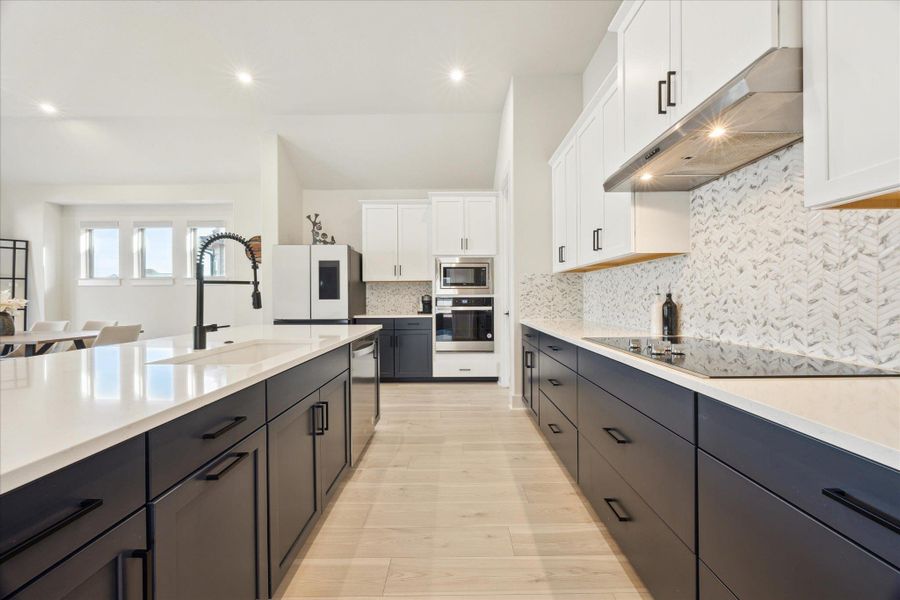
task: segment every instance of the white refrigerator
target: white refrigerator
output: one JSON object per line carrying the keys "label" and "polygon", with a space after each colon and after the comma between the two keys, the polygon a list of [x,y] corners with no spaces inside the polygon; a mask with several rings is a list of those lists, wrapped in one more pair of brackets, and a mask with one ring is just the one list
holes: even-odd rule
{"label": "white refrigerator", "polygon": [[365,284],[362,280],[362,256],[348,245],[276,245],[273,249],[272,267],[273,275],[272,304],[275,324],[320,323],[350,323],[355,315],[365,314]]}

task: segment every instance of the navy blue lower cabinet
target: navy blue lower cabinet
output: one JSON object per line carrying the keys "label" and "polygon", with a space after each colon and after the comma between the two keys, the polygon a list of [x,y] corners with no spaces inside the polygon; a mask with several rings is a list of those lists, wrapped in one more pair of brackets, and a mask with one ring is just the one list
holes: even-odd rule
{"label": "navy blue lower cabinet", "polygon": [[698,571],[699,587],[699,600],[737,600],[736,596],[730,591],[702,561],[698,561],[699,573]]}
{"label": "navy blue lower cabinet", "polygon": [[395,362],[394,339],[394,333],[392,329],[387,331],[383,330],[379,331],[378,335],[379,353],[379,373],[382,380],[387,379],[391,379],[395,377]]}
{"label": "navy blue lower cabinet", "polygon": [[610,465],[596,449],[582,436],[578,443],[579,484],[584,494],[647,588],[656,600],[696,600],[696,556],[672,531]]}
{"label": "navy blue lower cabinet", "polygon": [[529,414],[534,418],[538,418],[539,408],[539,403],[538,388],[539,384],[538,363],[538,350],[533,346],[526,342],[522,346],[522,397],[523,403],[529,410]]}
{"label": "navy blue lower cabinet", "polygon": [[398,330],[394,331],[395,339],[395,378],[400,379],[412,379],[431,378],[433,374],[433,368],[432,359],[433,353],[432,334],[430,330]]}
{"label": "navy blue lower cabinet", "polygon": [[344,373],[328,383],[319,390],[319,402],[323,413],[322,417],[323,423],[321,439],[321,455],[320,466],[323,497],[326,503],[337,489],[337,484],[349,463],[348,419],[349,415],[349,371]]}
{"label": "navy blue lower cabinet", "polygon": [[232,447],[150,504],[153,547],[156,600],[253,600],[266,597],[268,590],[267,563],[267,547],[266,430],[262,428]]}
{"label": "navy blue lower cabinet", "polygon": [[871,600],[895,600],[900,597],[900,571],[794,507],[703,451],[698,451],[698,522],[700,558],[733,594],[742,600],[796,600],[800,599],[841,600],[856,598]]}
{"label": "navy blue lower cabinet", "polygon": [[147,537],[146,510],[143,509],[89,544],[11,597],[17,600],[153,600],[152,585],[151,557],[148,550]]}

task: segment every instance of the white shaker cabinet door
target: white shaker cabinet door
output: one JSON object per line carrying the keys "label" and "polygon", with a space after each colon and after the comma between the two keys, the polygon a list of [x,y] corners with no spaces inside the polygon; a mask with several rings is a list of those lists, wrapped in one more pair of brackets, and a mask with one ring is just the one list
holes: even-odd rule
{"label": "white shaker cabinet door", "polygon": [[625,145],[625,154],[630,157],[636,154],[663,132],[670,125],[670,109],[667,105],[666,84],[660,85],[660,81],[665,82],[670,65],[670,20],[671,2],[667,0],[645,0],[639,6],[629,22],[625,24],[619,35],[621,77],[624,102],[623,109]]}
{"label": "white shaker cabinet door", "polygon": [[434,199],[432,205],[433,239],[434,255],[460,255],[464,253],[465,223],[465,199],[461,197],[440,197]]}
{"label": "white shaker cabinet door", "polygon": [[[599,253],[604,260],[631,253],[634,248],[633,197],[631,193],[618,192],[614,193],[604,192],[603,199],[603,229],[597,236]],[[601,106],[603,125],[603,149],[604,179],[618,169],[622,159],[623,142],[620,116],[621,95],[614,86],[601,100]]]}
{"label": "white shaker cabinet door", "polygon": [[603,208],[604,196],[603,183],[604,179],[602,149],[604,140],[602,114],[599,105],[594,114],[590,116],[576,135],[576,141],[578,161],[578,206],[577,267],[598,261],[601,255],[599,240],[604,228],[603,218],[604,214]]}
{"label": "white shaker cabinet door", "polygon": [[362,230],[363,236],[363,281],[377,281],[396,280],[398,275],[398,209],[397,205],[374,204],[362,206],[363,218]]}
{"label": "white shaker cabinet door", "polygon": [[565,238],[562,255],[564,269],[573,269],[577,263],[579,194],[578,151],[577,145],[573,144],[565,154]]}
{"label": "white shaker cabinet door", "polygon": [[900,2],[896,0],[834,0],[827,2],[803,2],[804,132],[805,205],[809,207],[825,207],[888,194],[896,201],[900,198],[900,35]]}
{"label": "white shaker cabinet door", "polygon": [[397,217],[398,279],[402,281],[423,281],[432,279],[432,257],[430,245],[430,213],[428,205],[398,205],[397,210]]}
{"label": "white shaker cabinet door", "polygon": [[551,166],[552,190],[552,241],[553,247],[552,268],[553,272],[560,272],[564,267],[562,253],[566,235],[566,204],[565,155],[563,155]]}
{"label": "white shaker cabinet door", "polygon": [[465,210],[466,230],[464,246],[464,255],[492,256],[497,254],[497,220],[496,197],[492,196],[472,196],[465,199]]}

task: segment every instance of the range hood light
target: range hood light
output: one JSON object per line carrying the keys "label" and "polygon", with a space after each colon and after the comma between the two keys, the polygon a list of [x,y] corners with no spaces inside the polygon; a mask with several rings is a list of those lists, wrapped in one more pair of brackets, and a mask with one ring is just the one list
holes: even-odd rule
{"label": "range hood light", "polygon": [[708,135],[709,138],[718,138],[722,136],[726,133],[726,129],[720,126],[716,126],[710,131]]}
{"label": "range hood light", "polygon": [[640,176],[640,180],[643,181],[648,181],[652,179],[653,175],[650,173],[645,173]]}

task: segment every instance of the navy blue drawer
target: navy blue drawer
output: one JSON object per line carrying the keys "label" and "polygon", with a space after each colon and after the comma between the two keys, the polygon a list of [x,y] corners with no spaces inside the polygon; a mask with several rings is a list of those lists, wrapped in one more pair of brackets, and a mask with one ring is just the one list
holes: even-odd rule
{"label": "navy blue drawer", "polygon": [[522,325],[522,337],[523,341],[539,349],[540,345],[540,333],[536,330],[525,325]]}
{"label": "navy blue drawer", "polygon": [[184,478],[199,467],[248,435],[265,423],[265,383],[260,382],[150,431],[148,435],[149,498],[153,499]]}
{"label": "navy blue drawer", "polygon": [[689,441],[694,442],[695,438],[694,423],[695,411],[694,392],[609,358],[583,349],[579,349],[579,374]]}
{"label": "navy blue drawer", "polygon": [[695,550],[695,447],[685,440],[585,379],[579,377],[579,431],[672,529],[688,547]]}
{"label": "navy blue drawer", "polygon": [[578,437],[577,430],[550,400],[540,393],[539,427],[541,431],[553,448],[559,458],[574,479],[578,479]]}
{"label": "navy blue drawer", "polygon": [[696,600],[696,555],[688,549],[672,531],[610,465],[594,447],[582,435],[579,444],[579,484],[584,494],[652,595],[655,600]]}
{"label": "navy blue drawer", "polygon": [[539,387],[566,417],[577,426],[578,420],[577,374],[553,359],[542,353],[540,357],[539,370]]}
{"label": "navy blue drawer", "polygon": [[891,529],[890,524],[868,518],[834,496],[825,495],[822,490],[842,490],[851,496],[850,503],[864,503],[900,522],[900,473],[774,423],[765,420],[705,396],[700,396],[698,406],[698,445],[706,451],[758,483],[896,566],[900,568],[900,530]]}
{"label": "navy blue drawer", "polygon": [[398,318],[394,319],[394,329],[401,330],[421,330],[430,331],[433,326],[433,321],[430,316],[427,318]]}
{"label": "navy blue drawer", "polygon": [[542,333],[540,336],[540,350],[544,353],[566,366],[573,371],[577,371],[577,347],[569,343]]}
{"label": "navy blue drawer", "polygon": [[354,319],[356,324],[364,324],[381,325],[383,329],[388,330],[394,330],[394,319],[392,318],[359,317]]}
{"label": "navy blue drawer", "polygon": [[141,435],[85,459],[0,496],[0,599],[5,597],[142,506],[145,501],[145,437]]}
{"label": "navy blue drawer", "polygon": [[267,411],[267,420],[271,420],[349,368],[349,344],[331,351],[323,355],[274,376],[266,381]]}
{"label": "navy blue drawer", "polygon": [[698,454],[698,525],[700,558],[737,597],[742,599],[795,600],[799,599],[842,600],[853,598],[893,600],[900,596],[900,572],[888,564],[789,504],[701,450]]}

